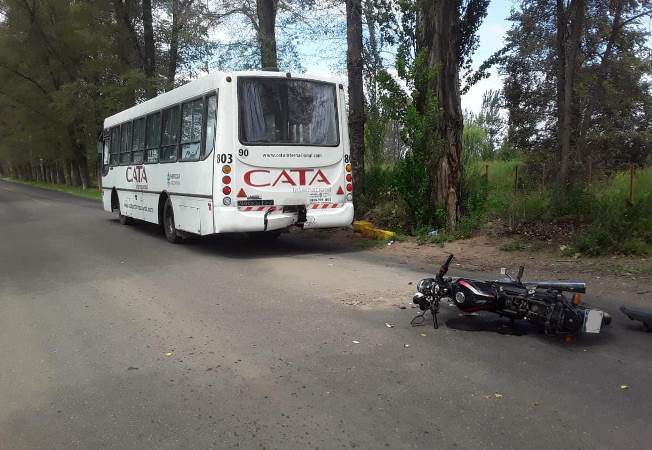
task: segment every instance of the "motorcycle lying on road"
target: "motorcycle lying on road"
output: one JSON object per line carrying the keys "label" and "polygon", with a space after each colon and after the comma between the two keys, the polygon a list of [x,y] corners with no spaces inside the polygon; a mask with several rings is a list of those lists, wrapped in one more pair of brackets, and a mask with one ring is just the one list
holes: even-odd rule
{"label": "motorcycle lying on road", "polygon": [[544,281],[522,281],[524,267],[520,267],[516,280],[506,273],[507,278],[503,280],[483,281],[460,277],[455,278],[446,276],[454,255],[450,254],[440,269],[435,278],[426,278],[419,281],[413,301],[423,312],[414,318],[411,323],[415,325],[424,321],[426,312],[431,311],[434,329],[439,327],[437,318],[441,300],[457,306],[463,313],[473,313],[481,311],[488,311],[510,319],[512,328],[515,320],[525,320],[542,328],[546,335],[574,335],[584,333],[598,333],[611,322],[611,317],[608,313],[590,307],[582,302],[580,294],[586,293],[586,284],[582,282]]}

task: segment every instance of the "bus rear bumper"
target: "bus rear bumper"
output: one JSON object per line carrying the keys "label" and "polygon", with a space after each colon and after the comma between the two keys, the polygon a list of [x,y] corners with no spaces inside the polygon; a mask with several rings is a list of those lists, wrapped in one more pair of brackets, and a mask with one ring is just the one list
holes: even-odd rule
{"label": "bus rear bumper", "polygon": [[[246,232],[269,231],[284,229],[296,224],[298,220],[298,214],[294,212],[275,212],[267,215],[267,226],[265,230],[265,211],[243,211],[233,207],[215,208],[215,233],[230,232]],[[342,207],[329,209],[310,209],[306,211],[306,221],[303,225],[304,228],[330,228],[348,226],[352,223],[354,212],[353,203],[345,203]]]}
{"label": "bus rear bumper", "polygon": [[302,226],[307,229],[322,228],[332,228],[352,225],[354,214],[353,203],[345,203],[342,207],[325,209],[311,209],[307,210],[306,221]]}

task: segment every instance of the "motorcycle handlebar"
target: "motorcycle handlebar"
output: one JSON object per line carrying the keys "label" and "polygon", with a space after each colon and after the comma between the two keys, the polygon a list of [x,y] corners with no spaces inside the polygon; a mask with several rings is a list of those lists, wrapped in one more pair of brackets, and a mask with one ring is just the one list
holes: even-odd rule
{"label": "motorcycle handlebar", "polygon": [[438,276],[439,279],[443,278],[443,277],[447,272],[450,264],[454,257],[454,255],[450,254],[447,258],[443,265],[440,268]]}

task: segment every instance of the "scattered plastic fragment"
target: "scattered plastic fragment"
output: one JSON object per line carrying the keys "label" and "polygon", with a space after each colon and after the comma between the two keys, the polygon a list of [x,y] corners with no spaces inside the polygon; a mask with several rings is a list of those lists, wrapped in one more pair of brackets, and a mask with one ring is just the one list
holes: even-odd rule
{"label": "scattered plastic fragment", "polygon": [[394,242],[393,239],[391,242],[390,240],[387,244],[387,246],[391,246]]}
{"label": "scattered plastic fragment", "polygon": [[171,357],[173,354],[173,352],[167,352],[163,354],[167,357]]}
{"label": "scattered plastic fragment", "polygon": [[502,398],[503,396],[503,394],[498,393],[494,393],[494,397],[497,398]]}
{"label": "scattered plastic fragment", "polygon": [[385,324],[387,328],[393,328],[394,326],[395,325],[386,322]]}
{"label": "scattered plastic fragment", "polygon": [[408,348],[411,346],[408,344],[404,344],[404,348]]}
{"label": "scattered plastic fragment", "polygon": [[423,337],[426,337],[427,335],[427,334],[422,332],[422,333],[419,334]]}
{"label": "scattered plastic fragment", "polygon": [[428,237],[434,237],[438,236],[438,230],[436,229],[434,229],[428,232]]}
{"label": "scattered plastic fragment", "polygon": [[354,340],[351,342],[355,344],[360,344],[360,341]]}
{"label": "scattered plastic fragment", "polygon": [[620,385],[620,389],[623,390],[628,390],[629,388],[629,386],[627,385],[622,384],[624,385]]}

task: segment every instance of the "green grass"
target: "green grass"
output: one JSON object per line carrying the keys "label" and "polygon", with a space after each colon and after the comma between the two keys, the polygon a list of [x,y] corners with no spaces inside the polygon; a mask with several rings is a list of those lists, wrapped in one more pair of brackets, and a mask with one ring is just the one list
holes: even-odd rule
{"label": "green grass", "polygon": [[[618,172],[605,179],[590,185],[579,186],[568,191],[562,196],[557,195],[552,188],[543,187],[536,181],[537,175],[527,176],[525,165],[518,160],[508,161],[494,161],[489,163],[489,180],[485,183],[486,201],[473,214],[487,219],[502,218],[514,223],[533,221],[554,221],[562,218],[573,222],[581,228],[572,238],[572,251],[592,256],[611,254],[645,255],[652,253],[652,167],[637,170],[634,181],[633,202],[629,203],[630,172]],[[519,186],[514,190],[515,166],[519,167]],[[484,161],[474,168],[476,175],[480,166],[484,175]]]}
{"label": "green grass", "polygon": [[22,184],[33,186],[50,190],[62,192],[81,197],[97,200],[101,200],[101,194],[97,187],[91,187],[85,190],[80,187],[75,187],[62,184],[53,184],[37,181],[18,180],[18,179],[3,177],[2,180]]}
{"label": "green grass", "polygon": [[[484,161],[468,162],[464,172],[464,214],[456,231],[452,233],[440,228],[436,236],[427,235],[433,226],[417,226],[409,220],[408,208],[397,195],[394,181],[398,174],[393,166],[372,167],[366,174],[366,193],[358,200],[357,209],[363,212],[364,217],[381,227],[414,235],[419,243],[438,244],[470,236],[488,222],[498,219],[511,224],[534,222],[560,222],[574,225],[578,231],[569,236],[568,252],[571,257],[578,253],[593,256],[610,254],[645,255],[652,253],[652,167],[637,170],[634,183],[633,202],[629,202],[629,172],[613,173],[590,185],[578,183],[576,187],[562,193],[555,191],[553,182],[549,181],[544,185],[539,169],[535,166],[528,167],[527,161],[519,159],[505,161]],[[504,244],[504,251],[520,251],[521,243]],[[488,164],[488,178],[485,178],[485,164]],[[515,189],[515,175],[518,167],[518,178]]]}

